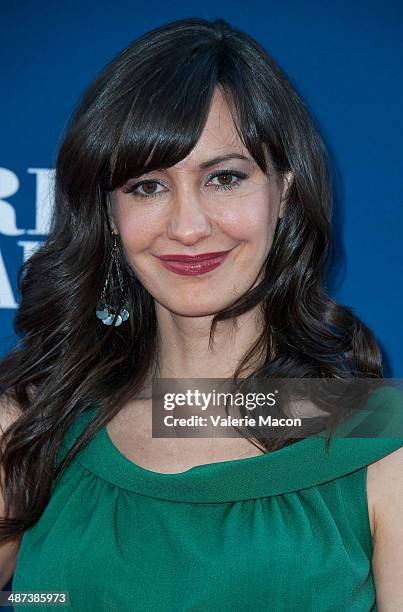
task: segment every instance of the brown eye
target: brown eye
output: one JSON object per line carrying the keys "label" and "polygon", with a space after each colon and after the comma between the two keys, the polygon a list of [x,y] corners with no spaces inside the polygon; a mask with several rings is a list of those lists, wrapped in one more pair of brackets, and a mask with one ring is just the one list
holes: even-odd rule
{"label": "brown eye", "polygon": [[[227,174],[223,174],[216,177],[220,179],[220,181],[227,185],[227,184],[231,184],[231,176],[233,175]],[[224,178],[224,181],[223,180]]]}
{"label": "brown eye", "polygon": [[210,177],[210,181],[214,179],[219,179],[220,183],[214,183],[215,190],[230,190],[235,187],[239,187],[242,181],[248,178],[247,174],[243,172],[237,171],[224,170],[214,174]]}
{"label": "brown eye", "polygon": [[[149,198],[154,198],[158,196],[162,191],[155,191],[155,188],[161,184],[156,181],[148,180],[146,181],[142,181],[135,184],[130,187],[127,191],[127,193],[131,193],[134,197]],[[140,187],[142,191],[139,191]]]}
{"label": "brown eye", "polygon": [[150,183],[146,183],[142,185],[144,192],[148,195],[154,193],[155,184]]}

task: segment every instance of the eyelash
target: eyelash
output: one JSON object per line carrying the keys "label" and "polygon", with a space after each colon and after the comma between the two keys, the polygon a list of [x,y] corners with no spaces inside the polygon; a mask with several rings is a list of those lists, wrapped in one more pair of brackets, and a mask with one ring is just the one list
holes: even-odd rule
{"label": "eyelash", "polygon": [[[134,197],[138,197],[146,199],[156,198],[161,192],[150,194],[145,195],[134,191],[143,185],[148,184],[161,184],[155,180],[145,180],[132,185],[125,193],[131,193]],[[247,174],[241,171],[236,171],[227,169],[213,174],[208,177],[208,181],[218,177],[231,175],[239,179],[244,180],[248,178]],[[225,190],[229,191],[236,187],[240,186],[240,180],[237,180],[230,185],[214,185],[215,189],[221,191]]]}

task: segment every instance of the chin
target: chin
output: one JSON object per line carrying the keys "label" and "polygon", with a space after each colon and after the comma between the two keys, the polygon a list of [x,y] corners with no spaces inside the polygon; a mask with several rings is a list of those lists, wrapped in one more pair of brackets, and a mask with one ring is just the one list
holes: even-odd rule
{"label": "chin", "polygon": [[177,301],[173,302],[162,302],[158,300],[161,305],[171,312],[177,315],[187,317],[193,317],[214,316],[219,311],[230,305],[231,301],[222,302],[218,303],[211,300],[207,303],[200,303],[200,300],[194,299],[194,301],[183,302]]}

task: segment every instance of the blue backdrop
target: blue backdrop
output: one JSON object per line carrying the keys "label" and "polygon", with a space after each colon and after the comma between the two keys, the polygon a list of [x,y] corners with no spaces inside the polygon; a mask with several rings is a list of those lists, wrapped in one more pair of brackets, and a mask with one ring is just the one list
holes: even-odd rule
{"label": "blue backdrop", "polygon": [[56,149],[71,109],[84,89],[106,62],[138,35],[162,23],[185,17],[223,18],[248,32],[264,45],[291,78],[310,108],[329,146],[333,160],[337,198],[334,227],[338,264],[328,281],[329,292],[340,302],[352,307],[358,316],[373,329],[384,350],[389,365],[386,376],[403,377],[401,337],[403,295],[401,241],[403,215],[402,202],[402,158],[398,133],[402,134],[402,29],[403,5],[401,1],[336,2],[277,0],[239,2],[235,0],[209,2],[150,0],[146,3],[99,1],[26,2],[3,4],[0,20],[1,25],[2,71],[0,162],[0,355],[14,344],[12,322],[18,301],[16,277],[20,264],[46,237],[48,219],[53,201],[49,195]]}

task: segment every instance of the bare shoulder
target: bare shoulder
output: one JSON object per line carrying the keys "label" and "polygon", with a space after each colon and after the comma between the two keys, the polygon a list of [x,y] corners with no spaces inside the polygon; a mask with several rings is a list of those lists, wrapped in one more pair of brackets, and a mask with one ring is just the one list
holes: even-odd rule
{"label": "bare shoulder", "polygon": [[[22,537],[20,534],[14,538],[5,542],[0,542],[0,588],[4,588],[11,577],[14,571]],[[16,402],[3,394],[0,398],[0,441],[5,433],[14,422],[21,414],[21,409]],[[5,508],[2,490],[4,485],[4,470],[0,462],[0,516],[2,519],[5,515]]]}
{"label": "bare shoulder", "polygon": [[367,487],[369,508],[372,508],[373,516],[373,540],[374,548],[372,560],[372,568],[375,581],[378,608],[380,612],[403,609],[403,522],[401,518],[403,514],[403,446],[377,461],[369,465],[367,469]]}
{"label": "bare shoulder", "polygon": [[[17,402],[4,394],[0,398],[0,443],[4,435],[14,422],[18,419],[22,412]],[[4,472],[0,461],[0,517],[3,511],[2,500],[2,495],[1,491],[3,484]]]}
{"label": "bare shoulder", "polygon": [[393,513],[393,507],[403,514],[403,446],[382,458],[372,463],[367,466],[367,495],[372,537],[375,537],[377,528],[381,523],[391,519],[390,514]]}
{"label": "bare shoulder", "polygon": [[4,394],[0,398],[0,436],[5,433],[8,428],[18,419],[21,414],[21,409],[19,405],[12,399]]}

